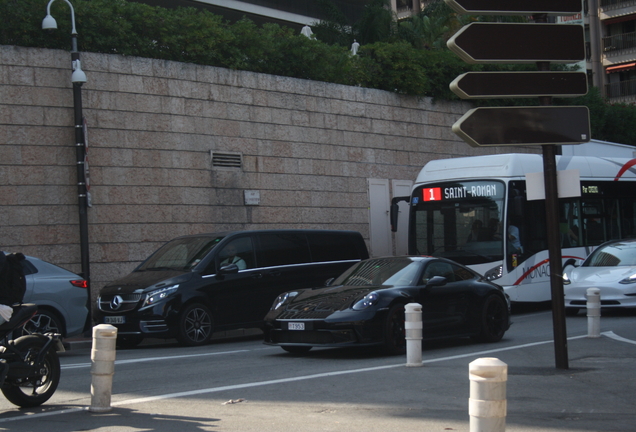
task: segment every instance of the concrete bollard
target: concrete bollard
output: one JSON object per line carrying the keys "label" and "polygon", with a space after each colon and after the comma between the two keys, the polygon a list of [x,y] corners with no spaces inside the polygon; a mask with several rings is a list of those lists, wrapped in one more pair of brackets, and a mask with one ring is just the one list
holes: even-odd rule
{"label": "concrete bollard", "polygon": [[88,411],[95,412],[107,412],[111,410],[112,379],[114,374],[114,366],[116,351],[117,328],[113,326],[105,324],[101,324],[93,327],[93,344],[91,354],[91,372],[92,376],[91,389],[91,405]]}
{"label": "concrete bollard", "polygon": [[589,288],[586,292],[587,304],[588,330],[587,338],[600,338],[600,322],[601,312],[600,289],[596,288]]}
{"label": "concrete bollard", "polygon": [[422,306],[417,303],[410,303],[405,306],[405,331],[406,347],[407,361],[406,366],[411,367],[415,367],[422,366],[422,331],[423,327],[422,322]]}
{"label": "concrete bollard", "polygon": [[505,432],[507,406],[506,395],[507,365],[496,358],[480,358],[470,363],[469,368],[470,390],[469,408],[470,424],[470,432]]}

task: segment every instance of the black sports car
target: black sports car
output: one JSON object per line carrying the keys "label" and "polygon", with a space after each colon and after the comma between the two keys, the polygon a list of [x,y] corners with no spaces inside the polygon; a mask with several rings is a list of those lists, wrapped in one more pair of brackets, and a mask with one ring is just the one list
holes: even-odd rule
{"label": "black sports car", "polygon": [[325,287],[292,291],[281,294],[275,301],[265,318],[264,337],[265,344],[281,346],[287,352],[298,353],[308,352],[313,346],[338,347],[357,345],[383,345],[388,353],[399,354],[406,351],[404,307],[409,303],[422,304],[423,340],[462,337],[475,337],[482,341],[493,342],[499,341],[510,326],[510,305],[503,289],[470,269],[447,259],[431,257],[408,257],[369,259],[356,264]]}

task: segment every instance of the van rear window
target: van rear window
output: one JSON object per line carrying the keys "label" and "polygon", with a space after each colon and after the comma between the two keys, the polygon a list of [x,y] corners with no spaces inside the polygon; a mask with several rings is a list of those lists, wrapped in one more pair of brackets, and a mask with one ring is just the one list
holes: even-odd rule
{"label": "van rear window", "polygon": [[259,235],[261,246],[261,250],[265,251],[259,259],[259,266],[262,267],[276,266],[311,262],[308,245],[304,235],[288,233],[268,233]]}

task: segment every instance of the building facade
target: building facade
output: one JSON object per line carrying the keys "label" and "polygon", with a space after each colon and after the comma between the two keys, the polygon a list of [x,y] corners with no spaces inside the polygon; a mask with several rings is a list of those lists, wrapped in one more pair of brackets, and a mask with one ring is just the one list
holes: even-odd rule
{"label": "building facade", "polygon": [[584,25],[586,38],[586,61],[580,64],[581,69],[587,72],[589,85],[598,88],[603,96],[607,98],[611,103],[629,103],[636,102],[636,0],[584,0],[582,13],[572,16],[557,17],[555,22],[580,25]]}
{"label": "building facade", "polygon": [[[594,85],[601,88],[603,94],[612,102],[636,102],[636,0],[588,0],[588,20],[590,31],[590,42],[595,49],[590,48],[590,69],[594,76]],[[591,31],[597,26],[598,31]],[[591,37],[597,35],[598,39]]]}

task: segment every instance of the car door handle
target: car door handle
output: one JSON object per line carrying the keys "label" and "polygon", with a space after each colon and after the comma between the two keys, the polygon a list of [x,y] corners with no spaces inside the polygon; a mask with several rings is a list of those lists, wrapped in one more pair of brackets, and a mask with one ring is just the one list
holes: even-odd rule
{"label": "car door handle", "polygon": [[255,273],[250,276],[255,279],[259,279],[263,277],[262,273]]}
{"label": "car door handle", "polygon": [[280,271],[272,271],[266,274],[269,276],[278,277],[282,274],[281,273]]}

